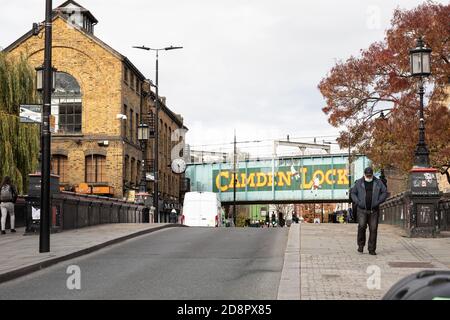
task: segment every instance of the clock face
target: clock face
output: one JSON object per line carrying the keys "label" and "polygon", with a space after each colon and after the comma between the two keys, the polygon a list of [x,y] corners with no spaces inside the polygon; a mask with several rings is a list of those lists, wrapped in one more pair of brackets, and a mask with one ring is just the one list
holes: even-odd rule
{"label": "clock face", "polygon": [[179,174],[184,173],[186,169],[186,165],[185,161],[181,158],[180,158],[173,160],[171,166],[173,172]]}

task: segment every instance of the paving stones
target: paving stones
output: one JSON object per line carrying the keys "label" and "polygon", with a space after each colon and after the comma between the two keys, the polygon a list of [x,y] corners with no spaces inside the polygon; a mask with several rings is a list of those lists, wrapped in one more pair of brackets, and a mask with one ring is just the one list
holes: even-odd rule
{"label": "paving stones", "polygon": [[[289,284],[281,281],[278,295],[279,299],[296,299],[293,295],[285,294],[284,290],[291,292],[298,292],[293,289],[294,283],[300,286],[299,291],[299,299],[311,300],[326,299],[340,300],[381,299],[391,286],[407,275],[426,269],[448,269],[450,262],[450,238],[444,238],[425,239],[417,238],[411,239],[402,237],[402,230],[394,226],[380,224],[378,231],[377,256],[368,255],[367,245],[363,254],[357,252],[356,236],[357,232],[357,224],[295,224],[290,227],[289,242],[297,238],[299,251],[296,257],[300,260],[299,282],[295,279]],[[292,259],[293,254],[291,250],[288,256]],[[289,274],[295,274],[294,270],[289,270]],[[291,248],[296,247],[291,242]]]}

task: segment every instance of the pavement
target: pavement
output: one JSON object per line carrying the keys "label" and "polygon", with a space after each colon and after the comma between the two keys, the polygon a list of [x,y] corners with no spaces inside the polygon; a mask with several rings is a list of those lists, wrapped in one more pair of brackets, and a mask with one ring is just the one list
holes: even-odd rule
{"label": "pavement", "polygon": [[[0,285],[0,300],[15,299],[89,299],[130,299],[179,300],[192,299],[196,300],[253,299],[276,299],[283,265],[284,255],[288,234],[288,228],[191,228],[168,228],[147,235],[143,235],[75,259],[70,260]],[[71,275],[67,273],[69,266],[78,266],[80,278],[80,289],[70,290],[67,285]]]}
{"label": "pavement", "polygon": [[[20,232],[0,237],[0,300],[13,299],[113,299],[213,300],[246,299],[264,300],[268,299],[293,300],[378,300],[398,281],[408,275],[424,270],[450,269],[450,238],[406,238],[398,227],[379,224],[377,256],[368,255],[367,246],[363,255],[356,251],[357,224],[294,224],[289,228],[170,228],[178,225],[160,224],[110,224],[74,230],[51,235],[51,252],[47,254],[38,254],[38,236],[23,236]],[[80,289],[71,290],[68,285],[74,265],[80,272]]]}
{"label": "pavement", "polygon": [[367,245],[363,254],[358,253],[356,244],[357,224],[294,224],[290,228],[283,269],[278,294],[278,299],[325,300],[376,300],[381,299],[391,286],[407,275],[423,270],[429,269],[434,270],[450,268],[450,238],[407,238],[402,236],[402,230],[395,226],[380,224],[378,232],[377,256],[368,255]]}
{"label": "pavement", "polygon": [[100,249],[113,244],[144,234],[156,231],[165,228],[177,226],[173,224],[130,224],[107,224],[66,231],[59,233],[51,234],[50,249],[50,253],[39,253],[39,235],[30,235],[24,236],[24,228],[18,228],[16,233],[10,233],[8,229],[6,235],[0,235],[0,283],[8,281],[63,261],[77,257]]}

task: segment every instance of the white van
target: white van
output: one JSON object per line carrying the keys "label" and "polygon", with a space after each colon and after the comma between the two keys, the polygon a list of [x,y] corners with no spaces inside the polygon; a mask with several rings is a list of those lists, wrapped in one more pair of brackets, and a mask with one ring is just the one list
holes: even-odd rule
{"label": "white van", "polygon": [[222,226],[224,213],[217,193],[209,192],[187,192],[185,195],[182,213],[182,224],[189,226],[214,227]]}

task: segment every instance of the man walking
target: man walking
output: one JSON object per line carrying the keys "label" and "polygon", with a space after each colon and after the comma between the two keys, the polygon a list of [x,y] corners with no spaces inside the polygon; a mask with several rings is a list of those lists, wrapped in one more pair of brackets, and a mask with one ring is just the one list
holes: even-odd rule
{"label": "man walking", "polygon": [[379,205],[385,201],[387,197],[387,190],[382,181],[374,177],[372,168],[369,167],[364,170],[364,177],[356,181],[354,186],[351,190],[351,197],[357,208],[358,234],[357,236],[358,252],[362,253],[366,242],[366,234],[367,224],[369,227],[369,237],[368,246],[369,254],[376,255],[376,250],[377,232],[379,217]]}

